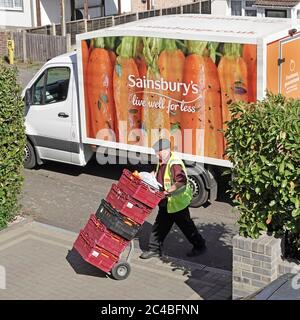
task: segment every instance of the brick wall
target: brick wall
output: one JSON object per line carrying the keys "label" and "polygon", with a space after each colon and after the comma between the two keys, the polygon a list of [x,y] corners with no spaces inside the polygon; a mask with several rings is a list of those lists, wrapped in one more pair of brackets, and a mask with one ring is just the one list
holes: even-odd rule
{"label": "brick wall", "polygon": [[294,262],[290,262],[282,259],[284,255],[283,249],[284,245],[283,240],[279,238],[275,238],[266,234],[262,234],[258,239],[245,238],[237,235],[233,239],[233,259],[232,282],[232,297],[235,299],[246,296],[253,293],[278,278],[282,274],[287,272],[296,273],[300,273],[300,266]]}
{"label": "brick wall", "polygon": [[[186,0],[171,0],[167,1],[163,0],[155,0],[155,9],[159,9],[169,7],[174,7],[187,4],[191,4],[192,3],[196,1]],[[132,0],[132,12],[136,12],[145,11],[147,10],[147,0],[145,4],[144,2],[143,4],[141,0]]]}
{"label": "brick wall", "polygon": [[0,57],[6,55],[7,55],[7,42],[8,36],[6,32],[1,31],[0,34]]}

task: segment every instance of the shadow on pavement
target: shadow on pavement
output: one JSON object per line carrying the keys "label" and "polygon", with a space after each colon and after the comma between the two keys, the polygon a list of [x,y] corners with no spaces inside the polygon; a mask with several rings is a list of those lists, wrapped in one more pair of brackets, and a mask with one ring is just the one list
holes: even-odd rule
{"label": "shadow on pavement", "polygon": [[[207,250],[202,255],[195,257],[186,257],[187,252],[191,250],[192,246],[185,237],[178,227],[175,224],[166,238],[163,247],[163,253],[168,256],[216,268],[223,269],[230,271],[232,270],[232,247],[231,245],[232,237],[236,234],[223,223],[218,224],[214,223],[202,224],[204,223],[198,223],[194,217],[194,221],[198,228],[201,234],[206,239]],[[137,235],[139,239],[138,239],[141,250],[147,250],[149,239],[152,227],[151,223],[145,222]]]}
{"label": "shadow on pavement", "polygon": [[[222,275],[216,275],[218,280],[210,279],[212,272],[205,270],[200,270],[205,266],[232,271],[232,254],[231,239],[234,234],[224,223],[218,224],[214,223],[204,224],[197,225],[199,231],[206,240],[207,250],[202,254],[196,257],[190,258],[185,255],[192,247],[192,246],[175,224],[166,238],[163,249],[163,255],[160,259],[162,262],[170,265],[173,271],[181,270],[183,275],[187,275],[186,284],[194,290],[197,295],[205,300],[217,295],[219,291],[227,287],[228,292],[226,299],[230,299],[230,282],[227,275],[227,282],[221,279]],[[146,221],[138,234],[140,247],[142,250],[146,250],[147,248],[152,225]],[[188,262],[192,262],[194,266],[192,271],[190,267]],[[199,264],[199,269],[194,267]]]}
{"label": "shadow on pavement", "polygon": [[73,247],[72,250],[69,250],[66,259],[77,274],[80,274],[89,276],[105,278],[109,276],[104,272],[90,264],[85,261]]}
{"label": "shadow on pavement", "polygon": [[[190,268],[189,266],[185,265],[180,261],[172,260],[172,258],[162,257],[161,261],[171,266],[173,272],[180,270],[182,274],[187,276],[188,278],[184,283],[191,288],[201,299],[206,300],[232,300],[231,289],[231,277],[227,276],[225,278],[218,274],[212,274],[212,272],[204,269],[203,270],[194,268]],[[227,293],[219,293],[225,289]]]}

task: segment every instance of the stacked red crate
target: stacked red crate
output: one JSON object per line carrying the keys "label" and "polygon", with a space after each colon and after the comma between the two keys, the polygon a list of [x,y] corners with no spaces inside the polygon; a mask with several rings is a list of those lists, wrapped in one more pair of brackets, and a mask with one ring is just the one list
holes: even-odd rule
{"label": "stacked red crate", "polygon": [[132,174],[129,170],[125,169],[124,168],[123,173],[118,182],[118,187],[128,194],[128,195],[137,200],[142,204],[145,204],[148,208],[153,209],[157,206],[159,202],[163,199],[164,195],[163,193],[152,186],[144,182],[136,176]]}
{"label": "stacked red crate", "polygon": [[162,192],[145,183],[128,170],[124,169],[123,173],[117,184],[113,184],[110,191],[107,195],[105,200],[103,199],[95,215],[91,215],[85,227],[80,233],[73,246],[86,261],[108,273],[118,261],[122,252],[124,251],[130,240],[132,240],[140,227],[151,212],[164,196]]}

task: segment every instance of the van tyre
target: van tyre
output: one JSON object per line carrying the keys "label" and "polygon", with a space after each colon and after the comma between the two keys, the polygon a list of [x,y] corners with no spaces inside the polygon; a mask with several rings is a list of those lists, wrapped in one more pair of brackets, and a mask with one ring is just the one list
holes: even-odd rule
{"label": "van tyre", "polygon": [[111,271],[111,274],[114,279],[118,280],[122,280],[126,279],[129,275],[131,270],[130,264],[126,262],[122,262],[116,264]]}
{"label": "van tyre", "polygon": [[209,193],[205,186],[203,179],[199,176],[194,175],[192,176],[188,176],[189,181],[191,186],[192,186],[193,192],[193,198],[191,202],[190,207],[196,208],[199,207],[207,202],[208,200]]}
{"label": "van tyre", "polygon": [[28,169],[31,169],[35,167],[36,165],[37,164],[35,151],[31,143],[27,140],[27,141],[24,152],[24,167]]}

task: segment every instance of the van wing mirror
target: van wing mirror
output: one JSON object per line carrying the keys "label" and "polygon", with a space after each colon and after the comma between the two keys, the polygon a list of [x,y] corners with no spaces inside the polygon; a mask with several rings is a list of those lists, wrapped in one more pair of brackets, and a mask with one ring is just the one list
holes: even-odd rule
{"label": "van wing mirror", "polygon": [[25,92],[25,105],[28,106],[31,104],[31,90],[29,89],[28,88]]}

